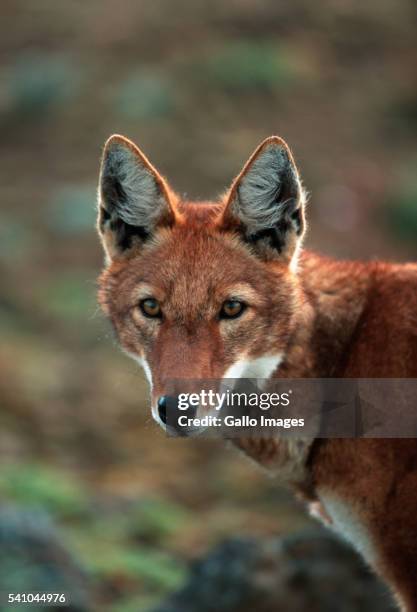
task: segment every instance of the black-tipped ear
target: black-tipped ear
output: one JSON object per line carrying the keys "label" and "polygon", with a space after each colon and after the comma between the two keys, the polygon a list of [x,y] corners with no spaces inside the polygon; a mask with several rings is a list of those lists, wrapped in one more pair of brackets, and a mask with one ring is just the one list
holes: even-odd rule
{"label": "black-tipped ear", "polygon": [[164,180],[141,152],[130,140],[115,134],[106,142],[102,159],[99,184],[99,203],[98,228],[107,257],[111,260],[136,244],[144,241],[151,236],[157,226],[173,224],[174,216],[170,201],[169,190]]}
{"label": "black-tipped ear", "polygon": [[232,185],[227,202],[222,224],[227,228],[234,228],[239,230],[246,241],[250,242],[261,256],[269,259],[279,256],[286,260],[291,261],[302,238],[305,228],[304,208],[305,198],[295,163],[289,148],[281,138],[274,136],[267,139],[258,147]]}

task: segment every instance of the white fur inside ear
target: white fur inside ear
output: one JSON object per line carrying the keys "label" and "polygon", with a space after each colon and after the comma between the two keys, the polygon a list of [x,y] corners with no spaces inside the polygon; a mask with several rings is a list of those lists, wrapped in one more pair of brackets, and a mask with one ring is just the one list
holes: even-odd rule
{"label": "white fur inside ear", "polygon": [[295,168],[289,158],[286,150],[282,147],[272,144],[261,151],[251,164],[249,168],[242,178],[238,188],[239,216],[243,222],[254,232],[262,229],[275,227],[280,221],[286,202],[279,199],[280,193],[284,186],[283,180],[292,181],[295,197],[299,200],[301,188]]}
{"label": "white fur inside ear", "polygon": [[[156,224],[161,214],[161,210],[166,204],[165,199],[153,174],[144,164],[140,158],[128,147],[120,143],[114,143],[109,146],[103,165],[101,180],[101,184],[109,185],[113,183],[121,188],[121,197],[115,201],[109,202],[104,201],[104,205],[107,210],[129,225],[151,228]],[[105,187],[101,192],[106,193]]]}

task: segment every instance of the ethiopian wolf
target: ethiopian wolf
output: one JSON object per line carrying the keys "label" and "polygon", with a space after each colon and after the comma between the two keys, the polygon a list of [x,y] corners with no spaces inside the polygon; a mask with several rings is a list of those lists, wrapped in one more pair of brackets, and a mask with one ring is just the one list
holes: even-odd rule
{"label": "ethiopian wolf", "polygon": [[[273,136],[261,143],[225,194],[216,202],[188,202],[177,195],[133,142],[115,134],[105,144],[100,176],[98,228],[107,261],[100,279],[99,299],[104,312],[109,316],[123,349],[141,363],[152,387],[152,413],[163,427],[167,419],[167,381],[171,379],[274,378],[397,378],[417,376],[417,266],[380,263],[340,262],[300,249],[306,228],[305,195],[292,154],[283,139]],[[404,610],[417,612],[417,441],[413,439],[319,439],[281,440],[273,439],[236,439],[236,444],[258,462],[274,471],[281,480],[302,494],[323,518],[349,539],[391,587]]]}

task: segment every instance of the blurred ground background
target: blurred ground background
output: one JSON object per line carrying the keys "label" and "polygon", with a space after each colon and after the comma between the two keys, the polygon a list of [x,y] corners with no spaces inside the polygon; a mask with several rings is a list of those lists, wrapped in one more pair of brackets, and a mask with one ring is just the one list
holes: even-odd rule
{"label": "blurred ground background", "polygon": [[[290,143],[310,194],[308,246],[329,254],[346,257],[413,259],[417,254],[417,154],[416,29],[417,6],[413,0],[330,1],[220,0],[159,0],[115,3],[105,0],[63,2],[2,0],[0,51],[0,186],[1,192],[0,263],[2,290],[0,300],[0,392],[0,494],[4,513],[31,518],[35,526],[52,522],[74,563],[89,580],[90,609],[117,612],[144,611],[183,583],[189,560],[229,535],[251,536],[292,533],[309,522],[301,508],[252,465],[216,442],[168,440],[151,421],[142,372],[116,349],[108,326],[97,309],[95,280],[102,264],[102,253],[94,231],[95,187],[102,144],[112,132],[123,133],[136,141],[177,190],[193,198],[213,197],[227,186],[259,141],[272,133],[281,135]],[[0,589],[28,590],[29,580],[18,564],[13,570],[0,564]]]}

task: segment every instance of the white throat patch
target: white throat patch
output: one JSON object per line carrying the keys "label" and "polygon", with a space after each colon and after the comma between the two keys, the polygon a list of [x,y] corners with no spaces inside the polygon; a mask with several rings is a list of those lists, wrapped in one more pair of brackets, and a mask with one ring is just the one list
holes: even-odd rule
{"label": "white throat patch", "polygon": [[236,362],[230,367],[226,371],[223,378],[228,379],[237,379],[241,378],[254,379],[269,379],[282,362],[283,358],[283,353],[278,353],[280,354],[264,356],[253,359],[241,359]]}

